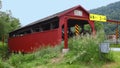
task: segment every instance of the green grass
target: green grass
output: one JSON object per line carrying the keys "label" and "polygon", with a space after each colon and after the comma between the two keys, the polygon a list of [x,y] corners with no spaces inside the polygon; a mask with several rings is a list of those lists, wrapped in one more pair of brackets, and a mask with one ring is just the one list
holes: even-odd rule
{"label": "green grass", "polygon": [[113,54],[114,58],[115,61],[110,63],[105,63],[107,64],[102,65],[102,68],[120,68],[120,52],[115,52],[114,50]]}
{"label": "green grass", "polygon": [[[37,67],[37,68],[49,68],[47,67],[52,68],[90,68],[88,66],[82,65],[42,65]],[[36,68],[36,67],[32,67],[35,68]]]}
{"label": "green grass", "polygon": [[53,58],[58,57],[58,56],[60,53],[61,46],[56,46],[55,48],[47,47],[40,50],[34,53],[28,54],[23,55],[22,53],[16,54],[12,53],[12,54],[6,62],[12,66],[16,68],[31,68],[35,66],[46,64],[48,64],[51,58]]}
{"label": "green grass", "polygon": [[110,47],[120,48],[120,44],[111,44]]}
{"label": "green grass", "polygon": [[120,52],[114,52],[114,56],[116,63],[116,68],[120,68]]}
{"label": "green grass", "polygon": [[79,63],[71,64],[72,65],[68,64],[61,64],[47,65],[42,65],[34,67],[32,68],[49,68],[47,67],[52,68],[120,68],[120,52],[112,52],[112,53],[114,57],[114,60],[116,60],[112,62],[100,63],[102,64],[98,63],[88,64],[83,63]]}
{"label": "green grass", "polygon": [[113,55],[114,53],[115,60],[116,62],[120,62],[120,52],[114,52]]}

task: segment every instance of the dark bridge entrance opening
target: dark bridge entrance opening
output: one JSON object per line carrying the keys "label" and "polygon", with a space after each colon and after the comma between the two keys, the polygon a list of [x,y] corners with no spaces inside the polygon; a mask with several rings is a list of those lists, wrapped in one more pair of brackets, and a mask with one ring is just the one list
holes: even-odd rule
{"label": "dark bridge entrance opening", "polygon": [[[79,36],[87,34],[91,34],[91,29],[89,24],[87,20],[83,20],[75,19],[68,19],[67,23],[68,31],[67,30],[68,38],[70,38],[76,36],[76,31],[75,26],[78,25]],[[62,27],[62,39],[64,39],[64,24]],[[87,29],[90,28],[89,30]]]}

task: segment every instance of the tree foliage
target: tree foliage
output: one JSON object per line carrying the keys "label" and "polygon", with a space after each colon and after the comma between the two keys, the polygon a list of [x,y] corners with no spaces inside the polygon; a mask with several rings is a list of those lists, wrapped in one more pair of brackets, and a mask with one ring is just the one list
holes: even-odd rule
{"label": "tree foliage", "polygon": [[[103,23],[95,21],[95,30],[99,31],[104,30],[104,28]],[[89,24],[88,24],[86,25],[85,26],[85,30],[87,31],[91,31],[91,28]]]}
{"label": "tree foliage", "polygon": [[104,29],[103,24],[102,22],[97,22],[96,20],[95,24],[95,28],[97,31],[104,30],[103,27]]}
{"label": "tree foliage", "polygon": [[19,19],[16,18],[12,16],[10,11],[6,12],[1,12],[0,10],[0,40],[2,40],[2,37],[5,36],[7,37],[9,32],[10,32],[20,27]]}

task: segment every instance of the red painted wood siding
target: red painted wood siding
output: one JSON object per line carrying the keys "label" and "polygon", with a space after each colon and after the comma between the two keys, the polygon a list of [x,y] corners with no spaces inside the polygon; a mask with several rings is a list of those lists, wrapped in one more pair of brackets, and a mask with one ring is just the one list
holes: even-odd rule
{"label": "red painted wood siding", "polygon": [[8,42],[10,50],[11,51],[18,52],[19,51],[27,53],[30,52],[34,51],[34,49],[36,49],[37,47],[37,49],[43,45],[44,46],[50,45],[53,46],[60,43],[61,41],[61,36],[59,35],[61,35],[59,31],[59,29],[53,29],[55,30],[51,30],[42,32],[38,32],[31,34],[25,35],[20,37],[16,37],[10,38]]}

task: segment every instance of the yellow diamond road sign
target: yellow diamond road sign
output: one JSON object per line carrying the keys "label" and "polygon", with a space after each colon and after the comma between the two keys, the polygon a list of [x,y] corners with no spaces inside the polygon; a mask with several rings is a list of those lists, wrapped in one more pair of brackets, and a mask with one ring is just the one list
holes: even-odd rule
{"label": "yellow diamond road sign", "polygon": [[90,20],[97,21],[106,22],[107,21],[107,17],[103,15],[94,14],[90,14],[90,18],[89,16]]}

